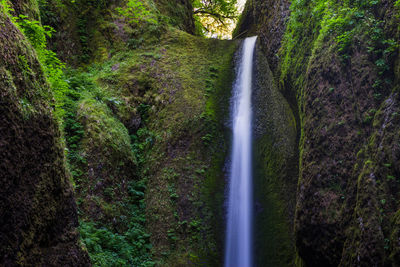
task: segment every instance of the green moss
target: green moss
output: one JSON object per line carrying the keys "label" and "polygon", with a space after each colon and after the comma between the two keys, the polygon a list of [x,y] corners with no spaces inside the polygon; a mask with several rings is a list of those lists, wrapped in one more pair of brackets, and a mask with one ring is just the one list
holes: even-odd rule
{"label": "green moss", "polygon": [[[389,64],[395,54],[393,49],[395,45],[390,38],[386,38],[382,22],[374,11],[379,5],[379,1],[364,1],[337,3],[333,1],[320,0],[322,1],[297,1],[292,3],[291,7],[291,16],[286,30],[280,55],[282,59],[280,82],[282,87],[289,86],[297,89],[296,95],[300,97],[301,93],[301,89],[304,85],[304,74],[306,72],[311,55],[319,55],[319,51],[323,45],[333,39],[336,44],[334,48],[337,54],[341,55],[342,60],[347,62],[352,54],[355,48],[353,44],[356,38],[361,39],[368,43],[371,56],[375,58],[378,71],[381,76],[390,76]],[[377,89],[384,90],[385,85],[381,86]]]}
{"label": "green moss", "polygon": [[117,52],[132,49],[159,42],[159,37],[171,26],[190,32],[194,31],[191,5],[190,1],[182,3],[173,3],[169,1],[160,0],[156,1],[152,0],[140,1],[136,0],[124,1],[98,1],[80,0],[76,1],[40,0],[40,8],[44,23],[53,27],[58,32],[52,37],[51,45],[61,58],[74,65],[86,65],[94,62],[105,61]]}
{"label": "green moss", "polygon": [[[167,41],[168,46],[159,66],[178,84],[166,83],[164,89],[168,95],[173,94],[169,99],[170,103],[161,108],[156,119],[150,115],[151,129],[158,132],[160,136],[164,135],[164,141],[156,143],[154,149],[157,154],[164,150],[163,157],[154,159],[164,165],[172,167],[177,174],[175,184],[179,198],[169,207],[177,209],[177,216],[163,212],[161,216],[169,219],[164,221],[166,229],[174,228],[178,238],[164,263],[172,266],[176,262],[184,262],[189,260],[196,264],[218,265],[222,249],[223,227],[218,219],[222,217],[223,185],[222,167],[227,147],[224,141],[224,130],[222,119],[227,113],[228,98],[221,98],[229,95],[232,75],[232,55],[236,47],[235,43],[226,42],[222,44],[215,40],[206,40],[175,32]],[[152,191],[149,191],[148,197],[151,204],[156,206],[149,211],[151,217],[160,212],[154,208],[166,202],[153,202]],[[199,221],[199,226],[185,231],[185,224],[178,223],[186,220],[190,224],[194,220]],[[156,172],[153,177],[153,182],[149,188],[154,186],[158,188],[164,183]],[[177,158],[171,162],[164,160],[172,155],[176,154]],[[189,205],[190,211],[182,205]],[[177,223],[181,226],[175,229]],[[155,171],[151,167],[150,172]],[[165,150],[168,146],[172,147]]]}
{"label": "green moss", "polygon": [[194,33],[194,24],[192,12],[192,5],[191,1],[186,0],[179,3],[173,1],[167,0],[154,0],[160,12],[166,16],[166,18],[171,25],[178,28],[178,29],[183,30],[189,33]]}
{"label": "green moss", "polygon": [[297,140],[296,123],[290,106],[276,86],[271,70],[259,44],[256,50],[255,79],[255,86],[253,94],[254,126],[255,131],[254,148],[254,182],[256,207],[255,212],[256,223],[255,250],[257,257],[255,264],[262,266],[290,266],[294,264],[295,256],[293,229],[293,221],[297,180]]}
{"label": "green moss", "polygon": [[257,238],[256,249],[258,255],[257,262],[263,263],[263,266],[292,266],[294,259],[294,246],[290,227],[287,216],[287,209],[285,201],[282,197],[282,181],[279,180],[285,176],[281,173],[285,165],[283,155],[274,148],[274,143],[269,135],[265,137],[257,142],[255,154],[255,158],[258,159],[254,168],[256,171],[254,175],[255,185],[254,184],[256,200],[259,201],[259,205],[264,211],[256,216],[256,226],[258,234],[263,238]]}
{"label": "green moss", "polygon": [[393,215],[391,223],[393,230],[390,236],[390,239],[391,253],[389,256],[390,261],[394,264],[394,263],[399,262],[400,258],[400,247],[396,240],[398,240],[400,233],[400,210],[399,210]]}
{"label": "green moss", "polygon": [[[80,103],[77,113],[78,118],[84,126],[85,132],[84,142],[83,146],[91,147],[95,146],[103,149],[110,148],[111,151],[107,151],[107,154],[103,155],[109,160],[111,164],[118,162],[119,159],[125,159],[129,161],[134,161],[134,156],[130,148],[130,138],[127,130],[122,123],[112,116],[107,106],[92,99],[86,99]],[[102,151],[106,153],[106,150]]]}

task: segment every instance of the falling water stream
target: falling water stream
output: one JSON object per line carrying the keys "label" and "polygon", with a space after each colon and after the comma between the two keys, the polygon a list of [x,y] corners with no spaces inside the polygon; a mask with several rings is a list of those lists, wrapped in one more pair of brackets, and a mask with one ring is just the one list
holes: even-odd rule
{"label": "falling water stream", "polygon": [[225,259],[225,267],[248,267],[252,266],[252,156],[252,131],[251,127],[252,123],[252,110],[251,105],[252,83],[252,70],[254,49],[257,37],[245,38],[240,57],[237,75],[233,88],[232,118],[233,126],[233,140],[230,171],[228,206]]}

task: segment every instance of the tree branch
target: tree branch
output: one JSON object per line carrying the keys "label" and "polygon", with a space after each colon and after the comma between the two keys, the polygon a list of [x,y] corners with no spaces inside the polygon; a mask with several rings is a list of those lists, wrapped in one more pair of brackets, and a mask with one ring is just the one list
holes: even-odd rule
{"label": "tree branch", "polygon": [[222,15],[216,12],[213,12],[205,10],[197,9],[199,10],[194,11],[194,14],[202,14],[209,15],[218,19],[234,19],[237,17],[234,15]]}

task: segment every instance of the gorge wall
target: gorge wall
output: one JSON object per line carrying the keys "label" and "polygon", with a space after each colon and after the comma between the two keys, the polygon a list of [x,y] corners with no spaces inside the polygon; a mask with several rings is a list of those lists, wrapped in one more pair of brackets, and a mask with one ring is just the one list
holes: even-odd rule
{"label": "gorge wall", "polygon": [[66,170],[64,152],[58,124],[53,113],[53,98],[52,94],[34,50],[27,40],[4,13],[0,11],[0,78],[1,93],[0,98],[0,141],[1,153],[0,192],[1,196],[0,209],[0,266],[13,266],[18,265],[69,266],[90,265],[89,257],[79,242],[79,235],[77,231],[78,221],[75,202],[68,174]]}
{"label": "gorge wall", "polygon": [[[0,2],[0,50],[2,84],[1,107],[1,186],[1,254],[0,265],[89,266],[137,266],[142,265],[155,266],[220,265],[223,248],[223,190],[224,182],[223,165],[227,148],[226,125],[231,82],[233,74],[232,59],[238,42],[210,40],[190,35],[194,30],[191,1],[142,1],[142,8],[132,9],[125,14],[121,9],[128,2],[118,1],[22,1]],[[41,25],[51,25],[55,30],[46,44],[46,29]],[[56,56],[68,63],[65,67],[56,60]],[[147,20],[136,21],[138,14]],[[46,48],[52,48],[57,54],[50,53]]]}
{"label": "gorge wall", "polygon": [[260,36],[262,48],[267,56],[280,90],[289,102],[295,115],[300,135],[298,151],[299,157],[299,170],[294,229],[296,249],[305,266],[396,266],[399,261],[398,225],[399,148],[398,104],[399,96],[399,16],[398,1],[358,1],[352,2],[316,1],[261,1],[248,1],[235,35],[239,36],[256,34]]}

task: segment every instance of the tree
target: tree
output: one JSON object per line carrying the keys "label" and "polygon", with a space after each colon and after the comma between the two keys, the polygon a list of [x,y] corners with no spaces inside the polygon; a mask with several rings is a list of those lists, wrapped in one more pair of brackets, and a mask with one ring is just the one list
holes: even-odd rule
{"label": "tree", "polygon": [[193,0],[194,13],[197,25],[201,27],[206,34],[213,35],[223,36],[229,34],[230,31],[234,22],[238,17],[237,0]]}

